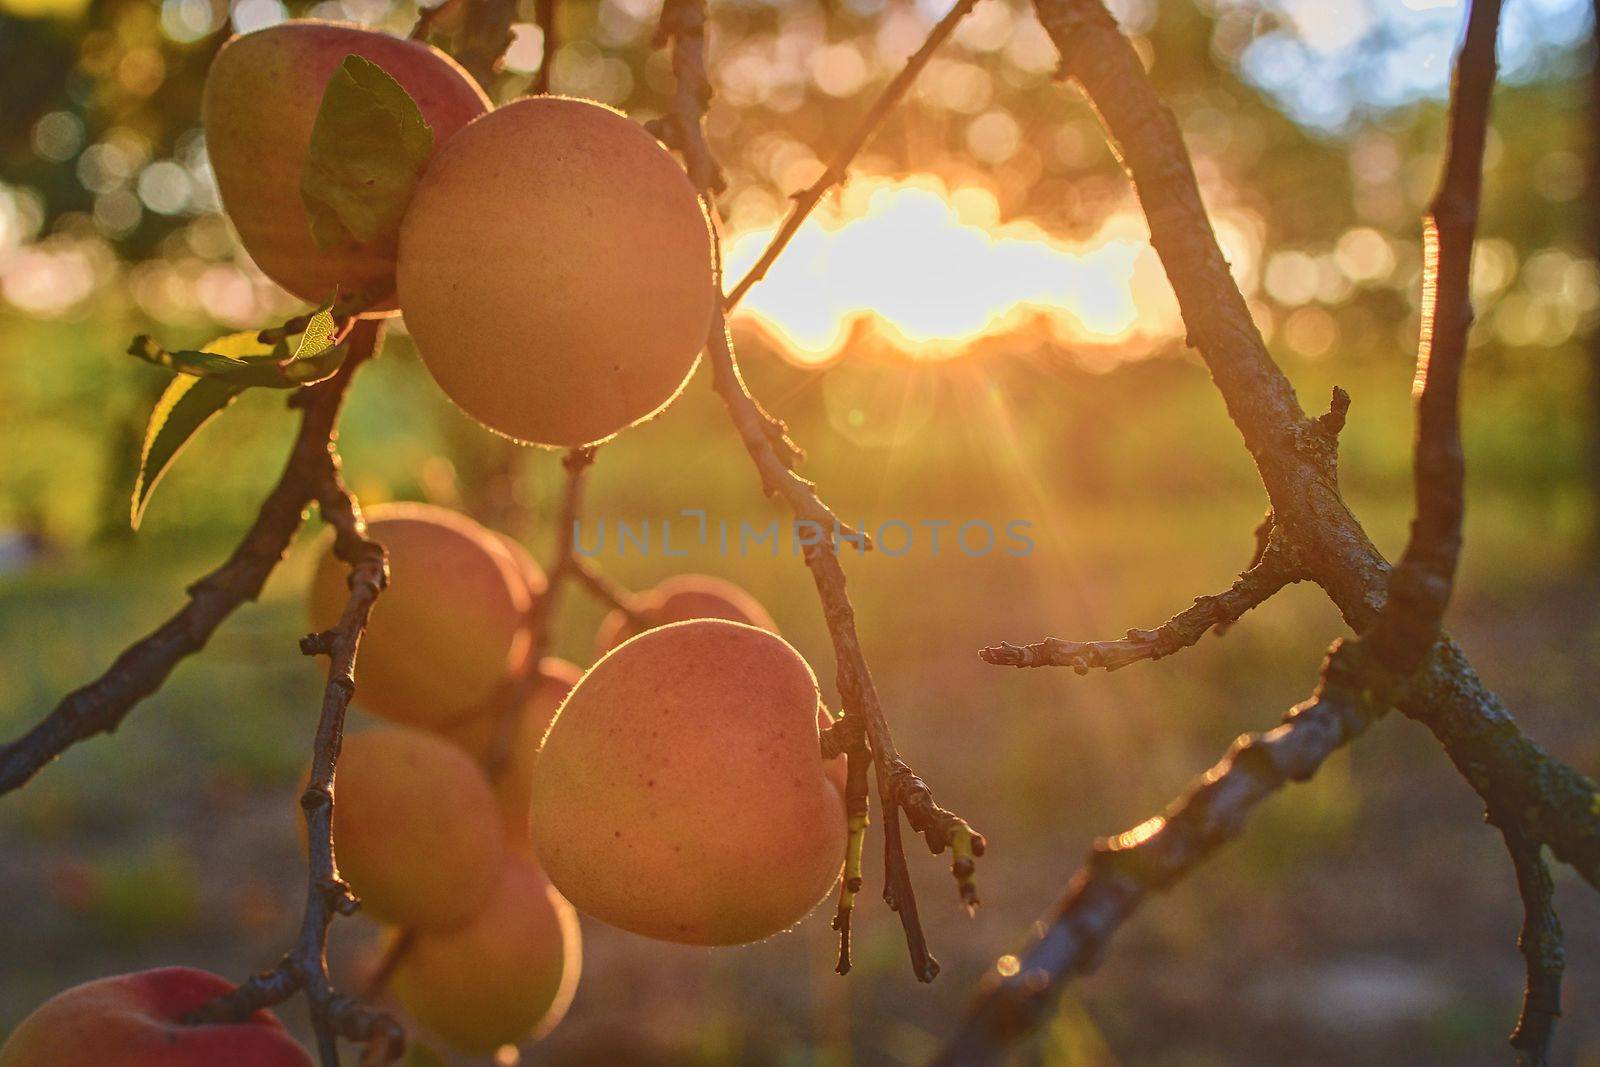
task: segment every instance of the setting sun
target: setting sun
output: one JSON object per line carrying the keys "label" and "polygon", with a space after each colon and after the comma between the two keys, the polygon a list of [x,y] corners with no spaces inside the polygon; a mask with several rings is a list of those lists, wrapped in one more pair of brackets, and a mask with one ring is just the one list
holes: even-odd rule
{"label": "setting sun", "polygon": [[[1114,213],[1085,241],[1062,240],[1029,221],[1000,222],[996,197],[981,187],[948,188],[936,177],[920,176],[905,179],[861,178],[824,203],[801,228],[784,255],[741,304],[739,318],[773,336],[796,362],[819,365],[837,359],[864,328],[875,339],[914,358],[939,359],[960,355],[974,341],[1018,332],[1027,325],[1042,323],[1056,340],[1076,346],[1103,348],[1116,357],[1139,354],[1178,334],[1177,312],[1141,219],[1131,211]],[[736,279],[754,263],[776,227],[737,231],[727,246],[727,275]]]}

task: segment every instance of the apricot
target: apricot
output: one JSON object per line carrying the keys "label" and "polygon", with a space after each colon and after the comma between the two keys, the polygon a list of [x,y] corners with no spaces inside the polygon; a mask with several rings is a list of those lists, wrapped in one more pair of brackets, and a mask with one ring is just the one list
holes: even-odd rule
{"label": "apricot", "polygon": [[456,1049],[470,1053],[488,1053],[499,1046],[546,1033],[563,1018],[578,984],[582,957],[580,928],[573,908],[553,888],[526,844],[509,851],[498,884],[478,914],[456,930],[417,933],[393,973],[392,986],[400,1003],[410,1015]]}
{"label": "apricot", "polygon": [[501,544],[513,562],[514,568],[528,592],[531,601],[536,601],[543,596],[548,587],[548,579],[542,567],[523,543],[507,534],[496,531],[491,531]]}
{"label": "apricot", "polygon": [[717,618],[740,622],[776,633],[778,628],[764,607],[750,594],[733,583],[716,577],[697,574],[684,574],[668,578],[640,596],[641,613],[645,624],[641,627],[631,622],[626,614],[619,610],[609,613],[603,620],[597,632],[597,655],[602,655],[643,630],[670,623],[699,618]]}
{"label": "apricot", "polygon": [[[378,505],[367,512],[368,531],[388,550],[392,582],[374,606],[359,650],[356,669],[356,702],[375,715],[402,723],[438,729],[462,720],[522,668],[531,649],[527,618],[531,603],[527,580],[501,539],[465,517],[436,506],[411,503]],[[348,600],[347,567],[333,555],[331,535],[315,570],[310,591],[310,624],[317,630],[335,625]]]}
{"label": "apricot", "polygon": [[[511,839],[526,841],[528,834],[528,811],[534,767],[543,739],[562,702],[581,677],[582,671],[570,662],[547,656],[539,665],[537,675],[513,726],[504,762],[498,769],[493,782],[505,829]],[[479,716],[446,735],[481,763],[490,757],[500,720],[505,713],[505,701],[523,690],[514,685]]]}
{"label": "apricot", "polygon": [[846,817],[842,795],[823,767],[818,745],[818,689],[806,661],[780,637],[750,626],[723,620],[696,620],[659,627],[627,641],[590,669],[562,705],[540,751],[530,807],[532,841],[554,885],[581,911],[623,929],[669,941],[720,946],[758,940],[794,925],[829,891],[839,876],[845,851]]}
{"label": "apricot", "polygon": [[694,189],[677,161],[641,126],[600,103],[541,95],[504,106],[474,122],[450,141],[422,176],[400,231],[398,298],[420,356],[444,392],[465,412],[498,433],[524,443],[571,447],[599,442],[663,410],[687,382],[705,342],[716,297],[712,274],[708,224]]}
{"label": "apricot", "polygon": [[464,752],[445,739],[412,727],[379,727],[346,737],[334,781],[333,833],[337,868],[363,902],[363,911],[379,919],[407,926],[447,928],[464,922],[482,907],[497,883],[505,855],[501,825],[493,791],[481,768]]}
{"label": "apricot", "polygon": [[315,304],[329,299],[336,288],[343,294],[368,293],[389,298],[381,310],[393,311],[394,237],[327,250],[317,245],[300,191],[302,171],[327,82],[349,54],[360,55],[382,68],[408,92],[432,129],[435,153],[469,121],[488,110],[489,102],[470,75],[446,55],[430,46],[347,25],[298,19],[229,39],[216,55],[205,84],[201,110],[207,148],[223,204],[245,248],[266,275],[294,295]]}
{"label": "apricot", "polygon": [[234,984],[217,975],[188,967],[168,967],[96,979],[59,992],[24,1019],[0,1048],[0,1067],[216,1067],[311,1067],[313,1061],[305,1049],[292,1039],[271,1013],[260,1010],[244,1022],[195,1025],[180,1024],[184,1015],[232,989]]}

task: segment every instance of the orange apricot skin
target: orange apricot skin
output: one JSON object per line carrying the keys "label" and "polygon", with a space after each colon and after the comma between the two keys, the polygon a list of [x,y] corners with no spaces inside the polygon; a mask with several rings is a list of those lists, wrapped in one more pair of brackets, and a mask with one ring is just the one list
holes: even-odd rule
{"label": "orange apricot skin", "polygon": [[398,299],[420,356],[444,392],[466,413],[496,432],[523,443],[568,447],[597,443],[658,413],[681,391],[706,340],[716,297],[711,267],[709,227],[698,197],[679,164],[643,127],[603,104],[543,95],[499,107],[453,138],[423,175],[400,229]]}
{"label": "orange apricot skin", "polygon": [[202,116],[208,151],[223,204],[246,250],[266,275],[296,297],[318,304],[339,293],[374,292],[385,299],[375,310],[392,314],[395,238],[325,250],[317,246],[300,192],[301,175],[326,84],[348,55],[360,55],[384,69],[410,94],[433,131],[435,154],[459,130],[490,107],[488,99],[469,74],[445,54],[429,46],[349,25],[311,20],[296,20],[231,38],[217,53],[203,91]]}
{"label": "orange apricot skin", "polygon": [[553,883],[580,911],[618,927],[663,940],[706,945],[742,944],[778,933],[799,921],[836,883],[842,864],[847,826],[843,797],[821,762],[817,733],[818,691],[807,663],[781,637],[725,620],[696,620],[653,629],[621,645],[589,670],[563,704],[539,754],[530,809],[532,841]]}
{"label": "orange apricot skin", "polygon": [[[582,672],[576,665],[555,657],[547,657],[538,664],[539,675],[526,695],[509,739],[504,762],[495,772],[493,783],[508,839],[524,842],[528,839],[528,810],[538,752],[546,733],[562,702],[581,677]],[[478,715],[445,734],[482,764],[490,758],[500,720],[506,709],[506,702],[523,690],[515,683]]]}
{"label": "orange apricot skin", "polygon": [[168,967],[96,979],[58,993],[22,1021],[0,1048],[0,1067],[216,1067],[311,1067],[312,1061],[306,1050],[291,1038],[272,1014],[261,1010],[242,1023],[181,1025],[183,1015],[232,990],[234,984],[219,976],[187,967]]}
{"label": "orange apricot skin", "polygon": [[391,979],[397,999],[410,1015],[457,1050],[485,1054],[500,1046],[547,1033],[563,1018],[575,992],[581,969],[581,935],[576,913],[550,884],[530,848],[524,845],[509,852],[498,884],[478,914],[454,930],[416,934]]}
{"label": "orange apricot skin", "polygon": [[[764,607],[752,595],[733,583],[717,577],[697,574],[683,574],[668,578],[642,596],[642,611],[647,629],[670,623],[700,618],[718,618],[747,624],[777,634],[778,627]],[[595,653],[602,655],[642,631],[619,609],[605,615],[597,632]]]}
{"label": "orange apricot skin", "polygon": [[[364,710],[398,723],[440,730],[465,718],[522,669],[532,646],[526,623],[531,604],[527,582],[501,539],[465,517],[432,505],[401,503],[379,505],[367,510],[368,533],[388,550],[391,583],[373,608],[357,659],[355,700]],[[347,567],[333,555],[330,535],[314,571],[310,592],[310,623],[316,631],[336,625],[348,598]]]}
{"label": "orange apricot skin", "polygon": [[422,928],[450,928],[466,921],[481,908],[497,883],[505,857],[502,829],[493,791],[481,768],[453,743],[429,733],[409,727],[379,727],[346,736],[334,783],[333,835],[337,868],[362,901],[363,912],[381,920]]}

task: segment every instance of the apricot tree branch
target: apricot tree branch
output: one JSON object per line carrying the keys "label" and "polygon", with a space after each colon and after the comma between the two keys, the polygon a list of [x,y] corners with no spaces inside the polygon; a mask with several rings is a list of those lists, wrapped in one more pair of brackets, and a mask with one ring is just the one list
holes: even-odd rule
{"label": "apricot tree branch", "polygon": [[911,771],[896,749],[856,633],[854,614],[838,552],[840,542],[861,536],[846,532],[809,483],[794,473],[778,453],[769,434],[770,423],[749,392],[740,375],[724,317],[718,313],[708,340],[714,387],[721,396],[768,493],[784,498],[797,520],[814,523],[829,536],[804,545],[803,555],[819,594],[834,649],[838,686],[847,729],[860,729],[874,761],[878,793],[884,808],[886,863],[885,899],[901,918],[916,975],[921,981],[931,981],[938,973],[938,962],[927,949],[899,836],[901,811],[935,855],[950,849],[963,900],[970,906],[977,904],[972,884],[972,860],[983,853],[985,840],[962,819],[937,805],[928,786]]}
{"label": "apricot tree branch", "polygon": [[1561,984],[1565,966],[1561,926],[1553,904],[1554,884],[1540,845],[1527,839],[1517,827],[1514,818],[1499,823],[1512,860],[1525,912],[1517,943],[1525,961],[1526,980],[1521,1009],[1508,1043],[1518,1052],[1518,1067],[1547,1067],[1555,1023],[1561,1012]]}
{"label": "apricot tree branch", "polygon": [[[1395,701],[1440,636],[1440,621],[1450,597],[1459,552],[1463,486],[1459,440],[1458,387],[1470,309],[1465,281],[1473,241],[1469,223],[1430,258],[1423,335],[1418,361],[1418,518],[1394,583],[1420,592],[1388,599],[1366,635],[1333,644],[1314,697],[1291,711],[1284,724],[1267,734],[1247,736],[1163,815],[1098,844],[1022,959],[1007,957],[998,966],[959,1031],[936,1062],[949,1067],[989,1063],[1011,1042],[1032,1028],[1065,980],[1092,965],[1111,936],[1151,890],[1167,888],[1238,831],[1255,805],[1287,781],[1308,778],[1332,751],[1356,737]],[[1479,179],[1461,177],[1465,167],[1480,172],[1500,0],[1475,0],[1460,58],[1443,187],[1464,198],[1458,219],[1475,216]],[[1530,861],[1515,818],[1504,829],[1518,868],[1531,923],[1544,932],[1555,918],[1537,880],[1537,843]],[[1549,995],[1549,941],[1536,938],[1537,948],[1529,957],[1530,988]]]}
{"label": "apricot tree branch", "polygon": [[535,0],[535,17],[542,34],[540,66],[534,77],[530,91],[539,94],[548,94],[551,90],[551,79],[553,63],[560,44],[556,23],[557,11],[556,0]]}
{"label": "apricot tree branch", "polygon": [[718,193],[725,188],[725,178],[705,135],[704,119],[712,94],[706,63],[707,0],[664,0],[653,44],[658,48],[672,43],[672,65],[675,81],[673,106],[666,114],[648,124],[648,128],[666,144],[681,153],[690,179],[697,190]]}
{"label": "apricot tree branch", "polygon": [[794,204],[784,221],[756,262],[732,290],[727,292],[723,302],[724,310],[732,310],[752,286],[761,280],[797,232],[805,219],[830,189],[844,182],[850,165],[904,96],[933,55],[976,4],[976,0],[956,0],[947,13],[936,23],[923,43],[879,95],[831,158],[824,172],[809,186],[793,195]]}
{"label": "apricot tree branch", "polygon": [[638,627],[647,623],[647,617],[638,597],[605,574],[603,570],[589,558],[575,553],[570,562],[572,577],[578,582],[595,598],[624,614],[631,625]]}
{"label": "apricot tree branch", "polygon": [[290,402],[301,409],[301,422],[282,475],[262,503],[256,518],[226,562],[188,587],[188,602],[160,626],[125,649],[98,678],[64,697],[37,725],[0,749],[0,795],[18,788],[70,746],[99,734],[113,732],[136,704],[157,691],[180,661],[202,649],[215,631],[241,604],[254,600],[300,528],[305,510],[332,466],[337,419],[352,376],[373,351],[372,338],[357,329],[348,341],[349,353],[340,369],[329,380],[296,391]]}
{"label": "apricot tree branch", "polygon": [[1312,698],[1290,710],[1275,730],[1243,736],[1221,761],[1196,779],[1185,794],[1161,814],[1121,834],[1096,841],[1086,863],[1072,879],[1062,899],[1038,925],[1041,935],[1019,956],[1004,957],[986,977],[977,1000],[948,1044],[933,1062],[940,1067],[972,1067],[996,1060],[1007,1046],[1037,1026],[1062,986],[1073,976],[1088,970],[1099,960],[1113,935],[1153,891],[1169,888],[1242,830],[1245,820],[1261,802],[1290,782],[1307,780],[1332,753],[1361,734],[1387,707],[1392,678],[1356,639],[1335,643],[1323,665],[1320,683]]}
{"label": "apricot tree branch", "polygon": [[[328,930],[335,914],[351,915],[359,905],[349,886],[338,877],[332,834],[333,786],[346,715],[355,687],[354,671],[358,650],[373,604],[389,580],[385,549],[367,536],[358,505],[339,477],[337,454],[331,452],[312,493],[323,518],[335,528],[334,553],[350,567],[350,596],[337,624],[331,629],[307,635],[299,642],[303,654],[329,656],[328,677],[315,736],[311,773],[301,800],[308,832],[308,884],[301,929],[295,945],[273,968],[259,973],[225,995],[198,1008],[185,1020],[190,1023],[238,1021],[303,991],[308,1001],[323,1067],[339,1067],[337,1042],[340,1037],[367,1045],[369,1062],[385,1064],[404,1052],[405,1036],[397,1020],[335,990],[325,964]],[[369,320],[357,324],[353,341],[369,349],[376,343],[380,324]]]}
{"label": "apricot tree branch", "polygon": [[502,58],[513,39],[511,28],[516,16],[517,0],[464,0],[465,4],[461,37],[454,51],[454,57],[493,99],[493,80]]}
{"label": "apricot tree branch", "polygon": [[1153,630],[1130,629],[1121,640],[1075,642],[1052,638],[1024,646],[1007,643],[982,649],[979,654],[987,663],[1019,667],[1066,666],[1083,676],[1093,669],[1113,671],[1139,661],[1160,659],[1197,643],[1209,630],[1222,630],[1287,586],[1306,577],[1283,540],[1272,537],[1258,559],[1224,593],[1196,598],[1194,604]]}
{"label": "apricot tree branch", "polygon": [[[804,557],[818,591],[834,649],[844,728],[850,734],[840,746],[856,764],[869,750],[885,815],[885,901],[900,915],[915,973],[920,981],[932,981],[939,966],[927,947],[901,842],[901,812],[935,855],[949,849],[961,898],[969,909],[977,904],[973,876],[976,857],[982,855],[986,842],[964,820],[936,804],[929,788],[897,753],[858,639],[838,549],[847,540],[866,551],[870,539],[842,523],[795,470],[804,455],[787,436],[785,425],[762,409],[742,379],[727,328],[726,312],[781,252],[805,216],[830,186],[843,179],[845,168],[900,99],[929,58],[976,1],[959,0],[868,111],[820,180],[798,198],[796,207],[751,274],[722,303],[712,321],[707,342],[715,389],[719,393],[769,495],[783,498],[799,525],[816,534],[804,547]],[[672,38],[677,88],[673,112],[656,130],[684,153],[690,176],[704,196],[707,218],[713,222],[714,278],[722,286],[722,262],[714,197],[721,178],[707,163],[710,149],[695,163],[704,142],[702,121],[712,93],[704,62],[704,0],[666,0],[659,39]],[[848,922],[841,921],[841,966],[848,966]]]}
{"label": "apricot tree branch", "polygon": [[[1093,106],[1135,186],[1150,227],[1152,242],[1171,282],[1193,345],[1206,363],[1266,487],[1277,526],[1296,550],[1310,578],[1320,585],[1357,633],[1372,627],[1386,598],[1390,569],[1340,495],[1337,478],[1336,430],[1344,415],[1339,395],[1329,416],[1307,418],[1287,379],[1270,357],[1215,239],[1178,123],[1151,86],[1139,56],[1099,0],[1034,0],[1036,12],[1062,56],[1062,73],[1076,80]],[[1460,772],[1490,806],[1523,812],[1526,832],[1600,888],[1600,810],[1593,781],[1549,754],[1522,731],[1497,696],[1482,683],[1458,646],[1444,634],[1397,697],[1399,711],[1429,727]],[[1473,49],[1472,62],[1480,62],[1482,49]]]}

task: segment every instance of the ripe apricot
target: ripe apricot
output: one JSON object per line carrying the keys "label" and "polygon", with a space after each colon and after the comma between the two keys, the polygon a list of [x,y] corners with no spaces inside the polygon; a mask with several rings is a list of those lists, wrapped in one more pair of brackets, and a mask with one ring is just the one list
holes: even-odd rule
{"label": "ripe apricot", "polygon": [[[334,293],[374,292],[378,297],[393,297],[394,238],[327,250],[317,246],[300,192],[301,176],[327,81],[350,54],[360,55],[382,68],[408,92],[432,128],[435,153],[463,126],[489,108],[488,100],[471,76],[445,54],[428,46],[349,25],[297,19],[229,39],[216,55],[205,85],[201,109],[207,149],[224,206],[244,246],[263,272],[298,298],[319,304]],[[393,311],[392,298],[382,308]]]}
{"label": "ripe apricot", "polygon": [[644,626],[635,625],[621,610],[612,611],[604,618],[597,632],[597,655],[602,655],[643,630],[670,623],[699,618],[717,618],[740,622],[776,633],[778,628],[764,607],[750,594],[738,586],[721,578],[697,574],[683,574],[668,578],[640,596],[641,613],[644,617]]}
{"label": "ripe apricot", "polygon": [[543,596],[548,587],[548,579],[542,567],[525,545],[514,537],[498,531],[491,531],[500,542],[512,560],[516,572],[522,579],[532,601],[536,601]]}
{"label": "ripe apricot", "polygon": [[533,844],[554,884],[579,910],[624,929],[669,941],[712,945],[737,944],[770,936],[796,923],[830,890],[841,872],[846,834],[844,801],[819,756],[817,683],[807,663],[782,637],[726,620],[694,620],[653,629],[624,643],[591,668],[564,702],[540,751],[530,807]]}
{"label": "ripe apricot", "polygon": [[[464,516],[431,505],[400,503],[375,506],[367,512],[368,532],[388,550],[392,583],[374,606],[358,653],[356,702],[373,714],[401,723],[441,729],[469,715],[522,667],[531,648],[526,623],[531,601],[527,582],[502,540]],[[348,601],[347,567],[332,554],[330,536],[310,586],[310,622],[318,630],[334,626]]]}
{"label": "ripe apricot", "polygon": [[408,727],[379,727],[346,737],[334,781],[333,831],[337,868],[363,902],[363,910],[376,918],[408,926],[446,928],[463,923],[482,907],[498,880],[505,853],[499,816],[490,784],[479,766],[454,744],[432,734]]}
{"label": "ripe apricot", "polygon": [[529,847],[524,844],[509,851],[497,885],[479,912],[456,930],[417,933],[393,973],[393,990],[406,1011],[451,1046],[468,1053],[487,1053],[499,1046],[548,1032],[563,1018],[578,983],[582,959],[581,936],[576,913],[550,884]]}
{"label": "ripe apricot", "polygon": [[188,967],[168,967],[96,979],[58,993],[22,1021],[0,1048],[0,1067],[216,1067],[311,1067],[312,1059],[270,1012],[260,1010],[244,1022],[195,1025],[180,1024],[185,1014],[230,991],[234,984],[214,974]]}
{"label": "ripe apricot", "polygon": [[554,657],[546,657],[540,663],[530,691],[514,683],[479,714],[446,735],[481,763],[489,758],[507,701],[519,693],[525,693],[525,702],[512,728],[503,764],[497,768],[493,781],[506,832],[512,840],[526,841],[528,834],[528,809],[535,763],[544,737],[562,702],[581,677],[582,671],[570,662]]}
{"label": "ripe apricot", "polygon": [[676,160],[641,126],[600,103],[541,95],[517,101],[487,114],[454,137],[423,175],[401,227],[398,276],[399,302],[422,359],[444,392],[464,411],[496,432],[524,443],[574,447],[598,442],[657,413],[675,397],[692,371],[707,336],[715,299],[708,225],[694,189]]}

